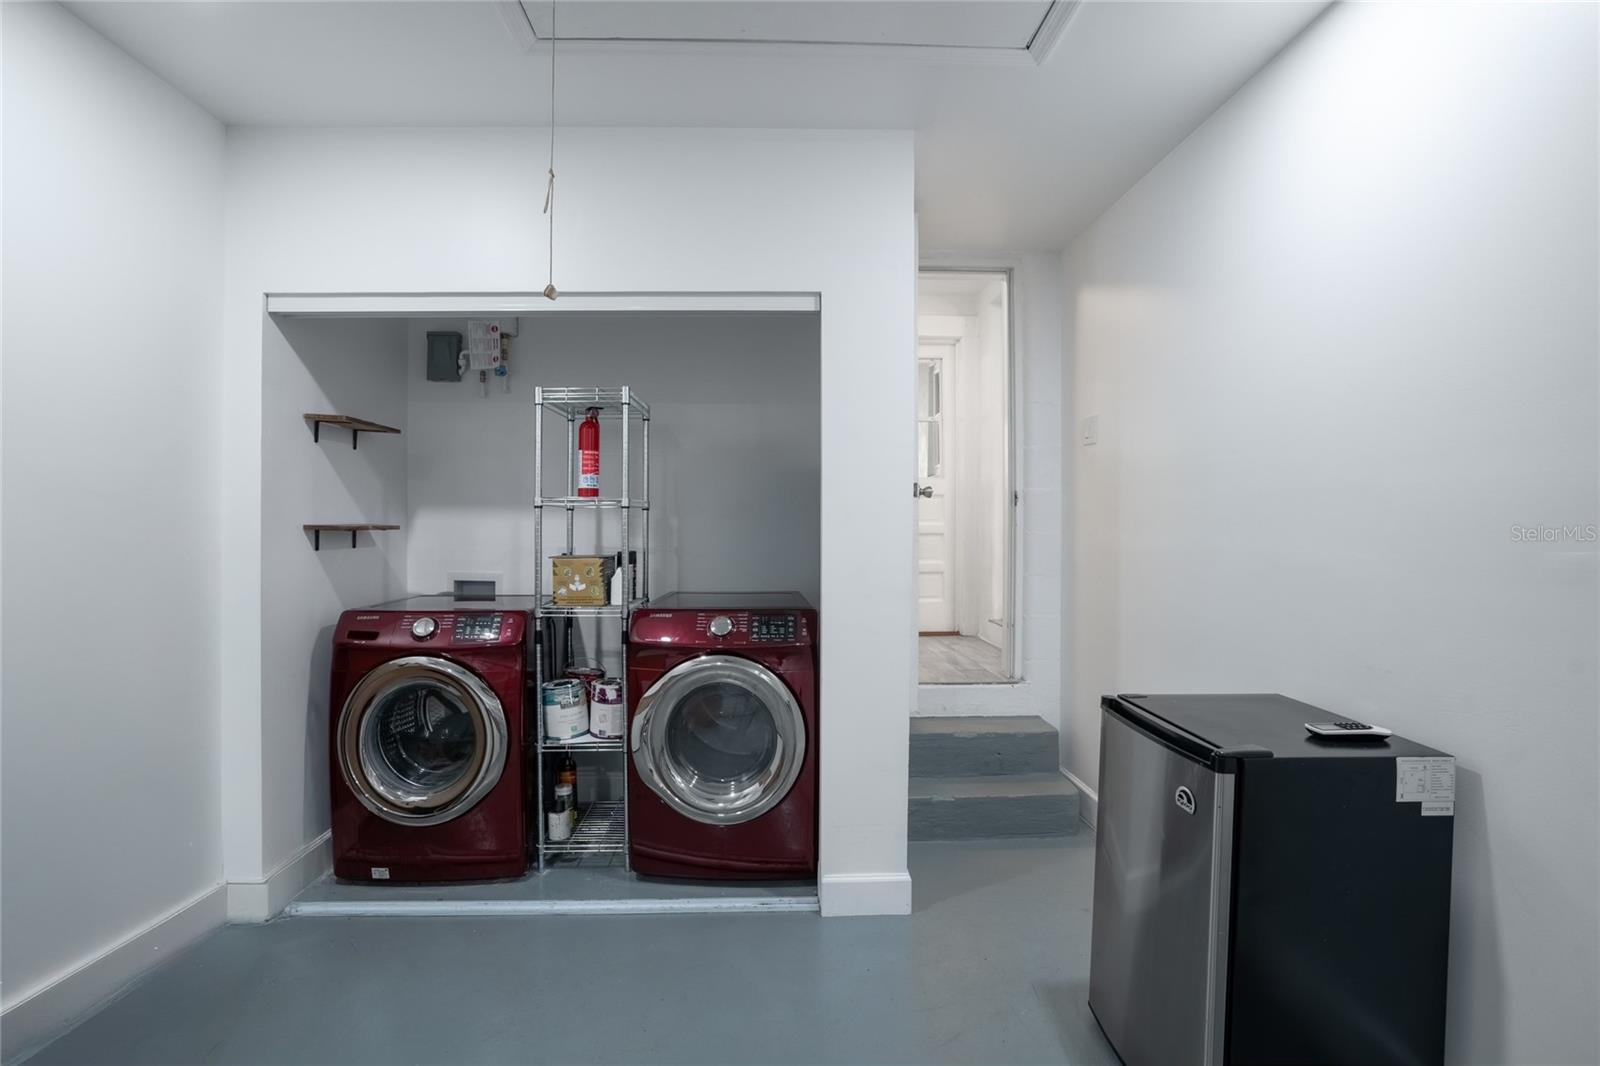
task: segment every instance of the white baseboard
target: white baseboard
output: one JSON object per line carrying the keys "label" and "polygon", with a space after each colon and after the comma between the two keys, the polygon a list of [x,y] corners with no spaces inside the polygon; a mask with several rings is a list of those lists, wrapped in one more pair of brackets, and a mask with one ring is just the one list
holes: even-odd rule
{"label": "white baseboard", "polygon": [[820,907],[817,895],[718,897],[668,899],[548,900],[389,900],[303,901],[291,903],[285,913],[295,917],[476,917],[533,915],[710,914],[755,913],[816,913]]}
{"label": "white baseboard", "polygon": [[325,831],[272,870],[261,881],[236,881],[227,883],[227,920],[232,923],[258,923],[267,921],[276,916],[303,890],[330,870],[332,866],[331,831]]}
{"label": "white baseboard", "polygon": [[824,874],[819,879],[818,890],[822,917],[833,917],[877,915],[907,915],[912,911],[912,882],[908,871],[885,873],[849,874]]}
{"label": "white baseboard", "polygon": [[0,1061],[13,1062],[64,1032],[77,1021],[119,995],[150,970],[225,923],[227,893],[223,884],[206,890],[91,957],[46,980],[7,1004],[0,1016]]}
{"label": "white baseboard", "polygon": [[1097,792],[1075,775],[1063,768],[1062,772],[1080,793],[1080,819],[1093,831],[1097,825],[1097,817],[1098,801]]}

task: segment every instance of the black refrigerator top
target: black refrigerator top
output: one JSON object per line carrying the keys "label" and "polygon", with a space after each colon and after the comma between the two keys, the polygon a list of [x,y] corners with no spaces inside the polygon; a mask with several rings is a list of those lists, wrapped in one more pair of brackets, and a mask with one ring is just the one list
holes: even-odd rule
{"label": "black refrigerator top", "polygon": [[1222,768],[1240,759],[1273,757],[1301,759],[1427,757],[1447,754],[1398,736],[1381,739],[1322,739],[1305,731],[1307,722],[1325,722],[1348,717],[1278,694],[1123,694],[1102,699],[1102,707],[1188,755]]}

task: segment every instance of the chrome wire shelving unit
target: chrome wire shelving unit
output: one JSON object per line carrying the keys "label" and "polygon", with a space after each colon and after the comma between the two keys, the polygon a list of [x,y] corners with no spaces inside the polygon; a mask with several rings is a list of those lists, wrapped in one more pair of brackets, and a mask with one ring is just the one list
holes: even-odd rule
{"label": "chrome wire shelving unit", "polygon": [[[535,691],[540,699],[535,735],[537,866],[542,873],[551,859],[566,856],[621,855],[625,864],[628,847],[626,741],[586,736],[566,741],[545,739],[541,683],[564,673],[564,664],[556,661],[557,650],[571,648],[570,628],[582,619],[617,620],[623,707],[630,705],[625,654],[630,614],[648,601],[650,524],[649,479],[650,408],[626,386],[616,387],[536,387],[534,401],[535,432],[534,529],[536,623],[539,643]],[[549,563],[545,553],[545,511],[564,511],[565,554],[575,553],[576,515],[584,511],[616,511],[619,564],[624,602],[590,606],[558,604],[543,591]],[[579,805],[576,828],[568,839],[548,841],[546,780],[553,775],[549,763],[562,753],[621,753],[621,799],[602,799]],[[603,424],[614,422],[621,439],[618,460],[622,476],[612,480],[618,494],[587,497],[577,495],[577,426],[594,409]],[[545,495],[545,422],[547,415],[565,423],[565,472],[561,495]],[[556,641],[556,626],[568,627],[563,640]],[[635,457],[638,461],[638,495],[634,495]],[[610,554],[597,545],[594,554]],[[637,551],[637,574],[631,560]]]}

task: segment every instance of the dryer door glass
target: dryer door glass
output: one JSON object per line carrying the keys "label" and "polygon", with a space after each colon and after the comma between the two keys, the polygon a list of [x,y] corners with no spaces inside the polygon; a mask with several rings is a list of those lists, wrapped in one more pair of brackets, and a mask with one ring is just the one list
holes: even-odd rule
{"label": "dryer door glass", "polygon": [[346,702],[339,722],[339,760],[346,782],[366,808],[390,821],[408,825],[436,825],[465,813],[495,786],[505,766],[506,728],[503,709],[496,695],[478,676],[455,662],[415,655],[383,664],[365,676]]}
{"label": "dryer door glass", "polygon": [[782,680],[759,664],[735,657],[710,655],[682,664],[657,682],[642,699],[636,718],[636,763],[646,784],[673,808],[695,820],[713,824],[733,824],[757,818],[781,801],[798,777],[805,755],[806,731],[800,707]]}

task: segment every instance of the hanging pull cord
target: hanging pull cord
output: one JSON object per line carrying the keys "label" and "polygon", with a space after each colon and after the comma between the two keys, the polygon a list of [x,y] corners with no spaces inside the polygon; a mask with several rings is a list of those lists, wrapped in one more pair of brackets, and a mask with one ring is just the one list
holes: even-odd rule
{"label": "hanging pull cord", "polygon": [[549,299],[553,301],[557,298],[557,291],[553,283],[553,228],[554,224],[553,205],[555,182],[555,172],[551,168],[548,178],[546,196],[544,206],[544,214],[550,214],[548,254],[548,261],[549,281],[543,293]]}
{"label": "hanging pull cord", "polygon": [[556,299],[558,294],[553,282],[554,216],[553,209],[555,182],[554,162],[556,125],[556,0],[551,0],[550,69],[551,80],[550,91],[549,164],[546,195],[543,212],[549,215],[548,232],[548,283],[542,294],[552,301]]}

